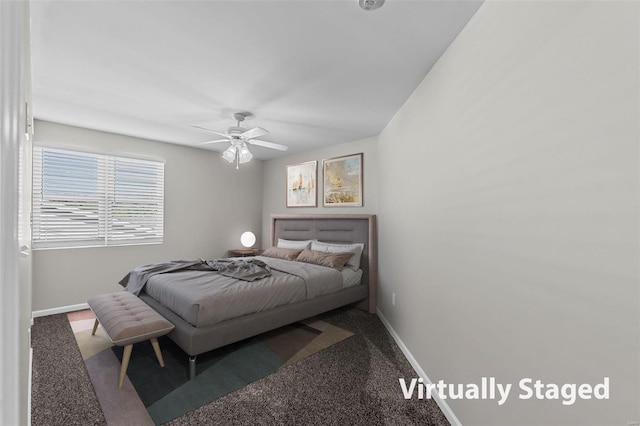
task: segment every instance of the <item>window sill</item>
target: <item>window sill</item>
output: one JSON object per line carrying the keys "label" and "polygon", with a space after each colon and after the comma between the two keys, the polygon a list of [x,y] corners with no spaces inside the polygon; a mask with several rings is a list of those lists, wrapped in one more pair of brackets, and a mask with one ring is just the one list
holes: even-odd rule
{"label": "window sill", "polygon": [[140,246],[157,245],[161,245],[165,242],[161,241],[159,242],[151,242],[129,243],[116,244],[104,245],[90,245],[90,244],[79,246],[62,246],[40,247],[32,247],[32,251],[38,251],[57,250],[64,249],[64,250],[73,249],[101,248],[122,247]]}

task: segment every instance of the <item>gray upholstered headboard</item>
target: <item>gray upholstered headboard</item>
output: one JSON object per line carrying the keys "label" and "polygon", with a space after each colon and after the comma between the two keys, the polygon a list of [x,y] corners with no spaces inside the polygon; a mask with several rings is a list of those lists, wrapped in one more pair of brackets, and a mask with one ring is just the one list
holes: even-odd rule
{"label": "gray upholstered headboard", "polygon": [[362,283],[369,285],[368,311],[373,313],[376,309],[377,265],[377,248],[376,215],[271,215],[271,239],[272,245],[276,245],[278,238],[293,240],[301,240],[316,239],[320,241],[336,243],[364,243],[365,247],[362,255],[361,266],[363,273]]}

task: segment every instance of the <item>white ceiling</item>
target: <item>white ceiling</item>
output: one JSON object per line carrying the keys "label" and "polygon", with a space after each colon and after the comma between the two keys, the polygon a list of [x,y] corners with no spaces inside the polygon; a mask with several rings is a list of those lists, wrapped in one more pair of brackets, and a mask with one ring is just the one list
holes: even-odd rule
{"label": "white ceiling", "polygon": [[[480,1],[412,1],[388,0],[382,8],[372,12],[360,9],[357,0],[275,1],[35,1],[31,2],[34,116],[39,119],[167,142],[188,145],[219,138],[189,125],[198,125],[222,131],[235,124],[231,115],[238,110],[254,113],[242,126],[248,128],[260,126],[271,132],[260,139],[289,145],[288,154],[378,135],[479,7]],[[250,147],[256,158],[267,159],[282,155],[280,151]],[[206,149],[225,150],[227,143],[210,145]]]}

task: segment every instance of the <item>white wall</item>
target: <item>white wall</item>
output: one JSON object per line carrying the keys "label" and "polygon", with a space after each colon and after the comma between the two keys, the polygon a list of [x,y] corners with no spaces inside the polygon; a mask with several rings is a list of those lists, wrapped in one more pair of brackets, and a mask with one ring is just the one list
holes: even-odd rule
{"label": "white wall", "polygon": [[[638,283],[639,155],[639,4],[635,2],[486,2],[378,138],[380,308],[433,382],[478,383],[483,375],[517,387],[519,379],[529,377],[549,383],[597,383],[610,376],[610,400],[579,401],[566,407],[559,401],[520,400],[518,388],[502,407],[494,401],[451,400],[447,402],[464,425],[583,425],[624,424],[640,421],[639,287]],[[391,292],[396,292],[396,307],[391,307]]]}
{"label": "white wall", "polygon": [[[286,157],[269,160],[264,162],[262,237],[264,248],[268,247],[270,240],[270,215],[276,214],[376,214],[378,206],[377,191],[378,187],[377,172],[378,162],[376,137],[336,145],[322,149],[291,155]],[[322,160],[357,153],[363,153],[363,207],[323,207],[323,183]],[[286,166],[309,161],[318,161],[318,191],[317,208],[286,208]]]}
{"label": "white wall", "polygon": [[121,290],[117,282],[133,267],[144,264],[179,259],[217,258],[226,256],[226,249],[240,247],[239,237],[244,230],[253,230],[260,237],[262,210],[261,182],[263,161],[255,161],[242,165],[239,170],[222,159],[219,153],[45,122],[36,121],[35,143],[64,148],[75,148],[105,153],[161,159],[165,160],[165,212],[164,243],[155,245],[36,250],[33,253],[33,310],[40,310],[83,303],[92,295]]}

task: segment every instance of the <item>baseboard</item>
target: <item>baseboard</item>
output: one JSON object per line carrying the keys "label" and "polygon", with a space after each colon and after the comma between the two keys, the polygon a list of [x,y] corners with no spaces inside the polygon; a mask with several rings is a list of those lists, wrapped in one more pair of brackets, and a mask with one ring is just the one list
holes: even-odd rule
{"label": "baseboard", "polygon": [[32,318],[34,318],[51,315],[72,312],[87,309],[89,309],[89,305],[86,303],[81,303],[81,304],[65,306],[61,307],[47,309],[43,310],[33,311],[32,314]]}
{"label": "baseboard", "polygon": [[[422,378],[425,384],[432,384],[431,380],[428,377],[399,336],[395,331],[379,309],[377,309],[377,313],[382,322],[393,338],[409,362],[420,378]],[[437,404],[451,425],[459,426],[463,425],[461,423],[449,406],[436,392],[433,396],[433,399]]]}

